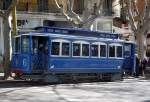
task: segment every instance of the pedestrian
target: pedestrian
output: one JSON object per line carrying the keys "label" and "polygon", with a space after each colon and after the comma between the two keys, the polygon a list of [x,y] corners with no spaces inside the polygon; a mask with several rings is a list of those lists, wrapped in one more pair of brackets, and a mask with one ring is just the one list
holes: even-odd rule
{"label": "pedestrian", "polygon": [[142,75],[145,76],[145,72],[144,74],[147,64],[147,60],[148,59],[144,58],[141,63],[142,69]]}
{"label": "pedestrian", "polygon": [[135,74],[137,78],[139,75],[140,62],[139,58],[136,56],[136,73]]}
{"label": "pedestrian", "polygon": [[150,67],[150,56],[147,63],[147,67]]}

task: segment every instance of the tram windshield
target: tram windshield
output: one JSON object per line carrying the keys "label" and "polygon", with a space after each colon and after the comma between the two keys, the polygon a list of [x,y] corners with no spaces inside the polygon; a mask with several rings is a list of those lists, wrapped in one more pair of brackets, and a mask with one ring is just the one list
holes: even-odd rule
{"label": "tram windshield", "polygon": [[12,45],[13,49],[13,53],[19,53],[20,51],[20,37],[16,37],[15,39],[14,37],[13,47]]}

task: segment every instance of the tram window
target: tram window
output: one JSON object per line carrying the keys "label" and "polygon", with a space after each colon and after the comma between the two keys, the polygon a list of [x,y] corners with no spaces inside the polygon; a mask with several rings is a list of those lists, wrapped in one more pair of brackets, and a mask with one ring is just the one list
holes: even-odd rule
{"label": "tram window", "polygon": [[89,44],[82,44],[82,56],[89,56]]}
{"label": "tram window", "polygon": [[15,38],[15,53],[19,53],[20,51],[20,37],[16,37],[18,38]]}
{"label": "tram window", "polygon": [[68,43],[64,43],[63,41],[62,46],[62,56],[69,56],[69,50],[70,44]]}
{"label": "tram window", "polygon": [[115,46],[109,46],[109,57],[115,57]]}
{"label": "tram window", "polygon": [[91,55],[94,57],[98,57],[98,45],[91,45]]}
{"label": "tram window", "polygon": [[131,45],[126,45],[124,48],[124,53],[126,57],[130,57],[131,53]]}
{"label": "tram window", "polygon": [[22,36],[22,52],[24,53],[28,53],[29,51],[29,37],[27,36]]}
{"label": "tram window", "polygon": [[33,46],[32,51],[35,55],[36,54],[38,53],[38,45],[39,47],[38,41],[38,37],[32,37],[32,45],[33,43],[32,48]]}
{"label": "tram window", "polygon": [[51,53],[51,55],[60,55],[59,50],[60,52],[60,42],[52,42]]}
{"label": "tram window", "polygon": [[106,45],[100,45],[100,57],[106,57]]}
{"label": "tram window", "polygon": [[117,48],[117,57],[123,57],[122,54],[123,56],[122,52],[123,48],[122,50],[122,46],[116,46]]}
{"label": "tram window", "polygon": [[76,43],[73,43],[73,56],[80,56],[80,44]]}

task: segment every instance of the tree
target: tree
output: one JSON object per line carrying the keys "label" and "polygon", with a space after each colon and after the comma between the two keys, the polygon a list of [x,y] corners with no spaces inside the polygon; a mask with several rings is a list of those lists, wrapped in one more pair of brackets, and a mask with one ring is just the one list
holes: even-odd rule
{"label": "tree", "polygon": [[149,21],[150,15],[150,0],[142,0],[142,2],[144,2],[143,6],[143,10],[142,8],[138,8],[137,4],[137,0],[125,0],[126,8],[127,12],[127,16],[128,16],[131,27],[132,30],[136,37],[137,43],[137,51],[139,59],[143,60],[144,56],[144,40],[146,37],[146,35],[149,29],[150,21],[149,23],[150,19]]}
{"label": "tree", "polygon": [[[61,0],[61,2],[57,2],[60,0],[55,0],[55,2],[57,6],[65,16],[67,19],[68,20],[74,24],[75,26],[80,27],[84,27],[86,24],[86,26],[88,25],[90,26],[93,21],[98,17],[99,17],[102,12],[101,11],[103,4],[104,0],[98,0],[97,3],[94,4],[93,8],[93,12],[85,11],[87,12],[83,13],[82,17],[78,14],[73,11],[75,0]],[[78,1],[79,3],[79,0]]]}
{"label": "tree", "polygon": [[17,0],[12,0],[11,4],[9,6],[6,10],[0,10],[0,17],[4,18],[3,19],[3,30],[4,44],[4,57],[3,55],[4,59],[4,63],[3,65],[4,71],[4,78],[6,79],[10,74],[10,35],[9,35],[11,31],[11,28],[9,22],[9,17],[11,12],[17,4]]}

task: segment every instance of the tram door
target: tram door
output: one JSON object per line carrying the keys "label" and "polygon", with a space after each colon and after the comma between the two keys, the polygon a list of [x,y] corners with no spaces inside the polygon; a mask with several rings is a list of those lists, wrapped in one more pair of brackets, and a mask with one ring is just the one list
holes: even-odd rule
{"label": "tram door", "polygon": [[48,37],[34,36],[32,38],[32,67],[33,71],[43,71],[48,69],[48,51],[49,53],[48,46],[48,39],[49,41]]}

